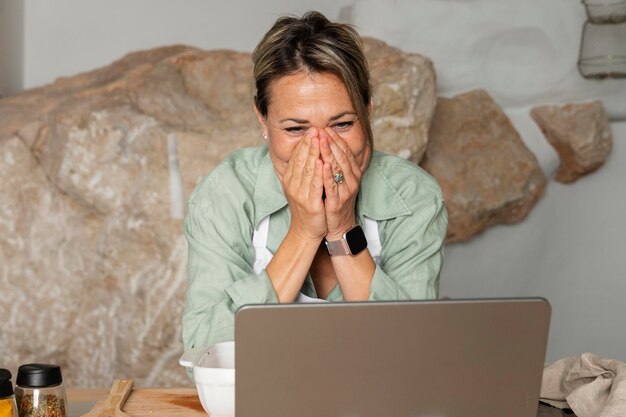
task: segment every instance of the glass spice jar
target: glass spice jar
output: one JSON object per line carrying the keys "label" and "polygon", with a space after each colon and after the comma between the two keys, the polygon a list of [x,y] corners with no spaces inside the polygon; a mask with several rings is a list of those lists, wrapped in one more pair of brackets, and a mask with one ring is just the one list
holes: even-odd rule
{"label": "glass spice jar", "polygon": [[18,417],[13,388],[11,381],[12,376],[9,370],[4,369],[0,369],[0,417]]}
{"label": "glass spice jar", "polygon": [[62,383],[62,377],[59,365],[41,364],[27,364],[19,367],[16,380],[15,395],[19,417],[67,417],[67,403],[65,390]]}

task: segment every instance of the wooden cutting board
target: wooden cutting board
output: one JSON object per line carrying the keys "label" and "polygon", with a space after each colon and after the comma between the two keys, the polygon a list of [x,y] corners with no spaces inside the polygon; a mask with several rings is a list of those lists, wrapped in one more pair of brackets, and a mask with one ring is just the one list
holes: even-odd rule
{"label": "wooden cutting board", "polygon": [[[131,394],[122,408],[124,412],[134,417],[206,417],[208,416],[202,407],[195,388],[141,388],[132,390]],[[537,417],[576,417],[574,414],[543,404],[539,404]],[[103,410],[105,399],[103,398],[96,403],[91,412],[97,412]],[[104,390],[100,397],[106,396],[109,390]]]}
{"label": "wooden cutting board", "polygon": [[[129,397],[122,408],[123,411],[133,417],[183,417],[207,417],[207,414],[202,407],[195,388],[140,388],[138,389],[133,389]],[[90,412],[97,412],[102,410],[104,406],[104,400],[99,400]]]}

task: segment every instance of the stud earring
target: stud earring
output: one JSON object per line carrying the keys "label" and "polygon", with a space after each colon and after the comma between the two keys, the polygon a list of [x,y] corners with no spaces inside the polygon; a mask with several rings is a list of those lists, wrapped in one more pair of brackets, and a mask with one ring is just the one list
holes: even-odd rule
{"label": "stud earring", "polygon": [[262,135],[265,140],[268,140],[268,134],[265,132],[264,131]]}

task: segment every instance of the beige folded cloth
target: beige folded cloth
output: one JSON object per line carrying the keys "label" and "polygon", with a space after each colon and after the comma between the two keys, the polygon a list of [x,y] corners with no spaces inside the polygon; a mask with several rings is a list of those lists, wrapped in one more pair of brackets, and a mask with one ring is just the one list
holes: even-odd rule
{"label": "beige folded cloth", "polygon": [[617,360],[601,358],[591,353],[585,353],[578,357],[568,357],[546,365],[544,369],[539,400],[559,408],[570,408],[579,417],[626,417],[626,363]]}

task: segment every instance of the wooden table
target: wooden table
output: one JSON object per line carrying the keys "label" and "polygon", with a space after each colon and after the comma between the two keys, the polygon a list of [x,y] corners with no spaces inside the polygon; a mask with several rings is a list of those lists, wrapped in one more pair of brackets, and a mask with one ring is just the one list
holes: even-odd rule
{"label": "wooden table", "polygon": [[[207,417],[198,398],[196,388],[134,388],[122,411],[134,417],[159,417],[163,416],[182,417]],[[94,411],[101,410],[109,388],[87,388],[85,389],[67,389],[69,417],[79,417],[93,408]],[[571,411],[566,411],[539,403],[537,417],[576,417]]]}

